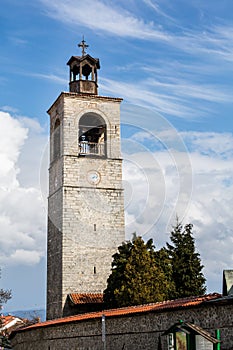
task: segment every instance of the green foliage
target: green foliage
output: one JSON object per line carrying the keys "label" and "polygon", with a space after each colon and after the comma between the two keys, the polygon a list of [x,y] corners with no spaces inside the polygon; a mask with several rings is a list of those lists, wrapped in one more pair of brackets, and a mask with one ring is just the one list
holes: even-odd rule
{"label": "green foliage", "polygon": [[171,299],[179,298],[204,294],[206,290],[205,283],[205,279],[202,272],[203,266],[201,263],[200,255],[195,251],[195,241],[192,235],[193,224],[188,224],[183,227],[177,218],[176,226],[174,226],[170,236],[171,244],[167,243],[167,246],[155,251],[152,238],[145,243],[141,237],[134,236],[133,240],[122,244],[118,249],[117,253],[113,255],[112,270],[107,282],[107,287],[104,292],[104,301],[107,307],[121,307],[161,301]]}
{"label": "green foliage", "polygon": [[[8,339],[8,335],[7,333],[3,333],[5,332],[4,330],[0,335],[0,348],[3,349],[11,349],[10,341]],[[11,290],[5,290],[1,288],[0,291],[0,310],[2,309],[2,305],[8,301],[10,298],[11,300]],[[2,322],[1,318],[0,321],[0,327],[2,323]],[[0,273],[1,275],[1,271],[0,269]]]}
{"label": "green foliage", "polygon": [[[11,290],[5,290],[1,288],[0,291],[0,309],[1,309],[3,304],[7,302],[12,297]],[[0,271],[1,273],[1,269]]]}
{"label": "green foliage", "polygon": [[0,349],[12,349],[11,344],[7,336],[5,335],[0,335]]}
{"label": "green foliage", "polygon": [[167,243],[167,250],[169,257],[172,269],[172,273],[171,277],[175,285],[174,298],[186,297],[191,296],[199,295],[203,295],[206,291],[205,282],[206,281],[202,272],[203,266],[201,263],[200,255],[195,250],[195,241],[192,235],[193,224],[188,224],[183,227],[177,218],[176,224],[173,228],[170,238],[172,244]]}
{"label": "green foliage", "polygon": [[124,273],[127,262],[129,258],[133,243],[129,241],[129,242],[124,243],[120,246],[118,248],[118,252],[113,255],[112,270],[112,272],[107,281],[108,286],[107,287],[104,291],[104,301],[108,307],[117,307],[118,305],[115,294],[115,290],[117,290],[123,283]]}
{"label": "green foliage", "polygon": [[166,248],[165,249],[164,247],[159,250],[155,252],[155,256],[156,262],[157,264],[164,273],[165,275],[166,280],[168,281],[166,289],[164,292],[166,296],[165,299],[166,300],[173,299],[175,292],[175,284],[172,278],[172,265],[171,261],[169,257],[169,254]]}
{"label": "green foliage", "polygon": [[108,279],[108,284],[107,288],[104,292],[104,301],[107,307],[120,307],[162,301],[166,299],[167,293],[167,289],[169,289],[169,282],[159,263],[156,262],[156,254],[154,248],[152,239],[145,243],[141,237],[135,237],[131,242],[123,243],[118,249],[119,252],[113,256],[112,272]]}
{"label": "green foliage", "polygon": [[122,244],[118,249],[117,253],[113,255],[112,270],[107,282],[107,287],[104,292],[104,301],[107,307],[120,307],[155,302],[171,299],[199,295],[203,295],[206,290],[205,281],[206,281],[202,272],[203,266],[201,263],[200,255],[195,251],[195,241],[192,235],[193,224],[188,224],[183,227],[177,218],[176,226],[174,226],[170,236],[171,244],[167,243],[167,246],[155,251],[152,238],[145,243],[141,237],[134,236],[133,240]]}

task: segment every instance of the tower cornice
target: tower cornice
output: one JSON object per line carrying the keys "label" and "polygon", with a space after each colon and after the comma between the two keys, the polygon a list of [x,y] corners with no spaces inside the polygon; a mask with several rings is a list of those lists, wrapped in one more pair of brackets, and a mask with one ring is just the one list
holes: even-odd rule
{"label": "tower cornice", "polygon": [[103,96],[80,93],[68,92],[61,92],[60,94],[55,101],[47,111],[47,113],[50,113],[51,109],[56,105],[62,96],[65,97],[65,96],[78,99],[81,99],[86,100],[84,99],[93,100],[98,100],[109,101],[119,103],[123,101],[123,98],[113,97]]}

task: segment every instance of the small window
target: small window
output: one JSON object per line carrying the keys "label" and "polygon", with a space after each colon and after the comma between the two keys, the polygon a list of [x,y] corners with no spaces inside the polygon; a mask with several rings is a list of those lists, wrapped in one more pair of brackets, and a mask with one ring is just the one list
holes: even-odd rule
{"label": "small window", "polygon": [[61,120],[57,119],[54,126],[53,137],[53,158],[54,160],[60,157],[60,121]]}
{"label": "small window", "polygon": [[169,333],[168,336],[168,350],[174,350],[174,334],[173,333]]}

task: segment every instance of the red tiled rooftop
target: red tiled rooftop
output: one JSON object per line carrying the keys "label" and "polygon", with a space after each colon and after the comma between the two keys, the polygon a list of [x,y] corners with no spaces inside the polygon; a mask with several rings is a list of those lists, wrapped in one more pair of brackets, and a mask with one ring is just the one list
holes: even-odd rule
{"label": "red tiled rooftop", "polygon": [[103,294],[101,293],[72,293],[68,295],[72,303],[76,305],[81,304],[88,304],[103,303]]}
{"label": "red tiled rooftop", "polygon": [[135,306],[131,306],[123,308],[113,309],[96,312],[82,314],[51,320],[36,324],[23,328],[19,330],[20,332],[26,330],[44,327],[50,326],[54,326],[62,324],[81,321],[94,319],[101,318],[103,314],[107,317],[121,316],[133,314],[152,312],[158,312],[162,310],[167,310],[179,308],[185,308],[198,306],[208,301],[209,301],[221,298],[221,294],[215,293],[211,294],[197,297],[190,297],[179,299],[160,302],[142,305]]}
{"label": "red tiled rooftop", "polygon": [[14,320],[15,318],[15,317],[11,315],[6,315],[8,316],[0,316],[0,323],[1,327],[3,327],[9,323],[10,322]]}

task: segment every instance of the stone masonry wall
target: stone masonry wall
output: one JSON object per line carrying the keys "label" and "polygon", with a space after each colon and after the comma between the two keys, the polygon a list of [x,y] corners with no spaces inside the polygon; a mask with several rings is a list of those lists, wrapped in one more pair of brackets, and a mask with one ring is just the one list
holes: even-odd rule
{"label": "stone masonry wall", "polygon": [[[120,99],[85,96],[69,93],[62,93],[49,111],[51,122],[51,159],[49,181],[49,215],[51,220],[59,230],[58,234],[51,234],[52,230],[48,227],[48,275],[53,277],[55,270],[57,278],[53,281],[48,276],[48,292],[54,288],[59,294],[53,293],[54,301],[50,300],[52,293],[47,299],[51,301],[47,306],[49,318],[61,317],[63,313],[62,309],[65,304],[67,296],[70,292],[85,293],[101,292],[105,289],[107,279],[110,273],[112,256],[125,239],[124,222],[124,201],[122,185],[122,162],[120,148]],[[79,155],[79,120],[85,113],[94,113],[100,115],[105,120],[107,133],[107,158],[82,156]],[[53,156],[53,127],[58,118],[60,122],[60,157],[55,160]],[[95,184],[90,182],[89,174],[94,171],[99,173],[99,182]],[[62,299],[62,307],[59,313],[56,305],[60,305]]]}
{"label": "stone masonry wall", "polygon": [[[161,336],[162,344],[162,349],[167,349],[167,338],[161,334],[179,320],[195,323],[210,333],[214,336],[216,329],[220,329],[221,335],[221,350],[233,350],[233,323],[232,319],[233,311],[233,305],[225,305],[209,304],[201,307],[179,310],[172,310],[164,312],[137,314],[106,318],[106,350],[141,350],[158,349],[159,336]],[[103,348],[101,329],[101,316],[97,319],[87,320],[60,325],[41,328],[20,333],[15,336],[12,342],[15,350],[58,350],[62,349],[73,350],[102,350]]]}

